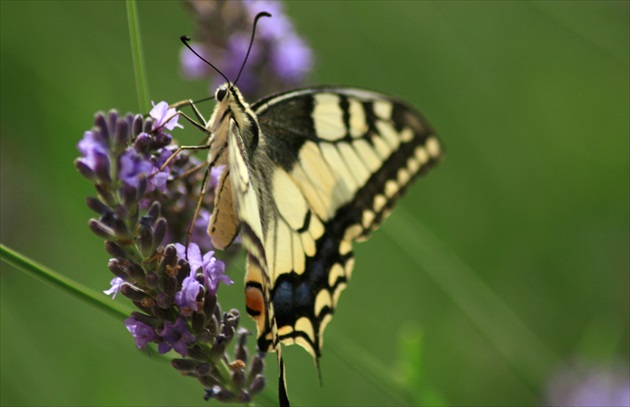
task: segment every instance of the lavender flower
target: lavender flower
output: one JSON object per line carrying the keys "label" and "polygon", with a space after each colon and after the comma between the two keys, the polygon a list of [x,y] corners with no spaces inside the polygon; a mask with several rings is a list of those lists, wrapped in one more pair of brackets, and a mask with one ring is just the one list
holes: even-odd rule
{"label": "lavender flower", "polygon": [[167,320],[164,324],[164,328],[160,334],[164,341],[159,344],[158,349],[159,353],[167,353],[171,348],[184,357],[188,355],[188,345],[192,343],[196,340],[195,336],[190,333],[185,320],[181,317],[179,317],[174,324]]}
{"label": "lavender flower", "polygon": [[149,113],[151,117],[155,120],[152,127],[154,131],[162,128],[163,127],[171,131],[176,127],[183,128],[183,126],[177,122],[179,117],[175,108],[170,108],[167,102],[161,101],[157,105],[152,101],[153,108]]}
{"label": "lavender flower", "polygon": [[76,147],[83,156],[77,160],[84,164],[93,171],[95,170],[98,160],[102,160],[107,158],[107,147],[102,139],[99,137],[97,132],[90,131],[86,131],[83,137]]}
{"label": "lavender flower", "polygon": [[[313,53],[306,43],[297,33],[293,24],[284,12],[283,5],[280,1],[242,1],[200,3],[188,0],[187,4],[199,24],[194,49],[220,69],[231,81],[235,80],[242,64],[249,44],[254,17],[260,12],[267,11],[272,15],[273,21],[261,21],[258,27],[254,43],[249,58],[237,85],[246,94],[251,97],[258,97],[292,87],[302,83],[313,66]],[[191,78],[212,77],[211,94],[224,81],[209,67],[185,48],[180,54],[182,71],[185,77]]]}
{"label": "lavender flower", "polygon": [[112,299],[115,299],[125,281],[120,277],[116,277],[110,281],[111,288],[102,292],[106,294],[107,295],[112,295]]}
{"label": "lavender flower", "polygon": [[125,325],[127,329],[132,335],[138,349],[145,349],[148,343],[156,341],[158,337],[157,336],[154,329],[150,326],[142,322],[137,320],[133,317],[130,317],[125,320]]}
{"label": "lavender flower", "polygon": [[218,260],[213,256],[213,252],[208,252],[203,259],[203,265],[204,285],[208,291],[214,295],[216,293],[221,282],[226,285],[230,285],[234,283],[225,273],[225,264],[220,260]]}
{"label": "lavender flower", "polygon": [[194,311],[198,311],[199,308],[197,298],[202,287],[202,286],[197,280],[195,271],[191,270],[190,275],[183,280],[181,290],[176,293],[175,298],[175,304],[179,306],[181,315],[190,315]]}

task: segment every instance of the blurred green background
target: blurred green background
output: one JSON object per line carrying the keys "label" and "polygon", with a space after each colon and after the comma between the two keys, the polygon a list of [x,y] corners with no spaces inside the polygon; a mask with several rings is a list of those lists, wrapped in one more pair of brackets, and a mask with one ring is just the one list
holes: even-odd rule
{"label": "blurred green background", "polygon": [[[336,83],[381,90],[410,101],[428,116],[447,147],[446,161],[412,188],[387,223],[369,241],[356,247],[357,262],[353,278],[327,331],[321,364],[324,387],[320,387],[310,356],[298,347],[285,348],[289,390],[295,405],[389,405],[393,404],[532,405],[544,403],[545,386],[553,372],[576,360],[597,364],[629,359],[629,2],[574,2],[289,2],[286,7],[299,32],[310,42],[317,59],[311,83]],[[93,189],[75,170],[76,145],[97,110],[138,111],[124,2],[21,2],[1,1],[1,242],[98,291],[110,287],[104,244],[85,227],[91,214],[83,200]],[[1,286],[1,404],[11,405],[205,405],[200,384],[139,353],[121,322],[2,263]],[[179,76],[179,35],[195,32],[193,22],[179,2],[138,3],[151,97],[169,102],[206,96],[207,83],[186,81]],[[223,306],[243,308],[241,289],[220,290]],[[268,357],[268,401],[275,397],[274,357]],[[241,282],[241,270],[232,270],[233,279]]]}

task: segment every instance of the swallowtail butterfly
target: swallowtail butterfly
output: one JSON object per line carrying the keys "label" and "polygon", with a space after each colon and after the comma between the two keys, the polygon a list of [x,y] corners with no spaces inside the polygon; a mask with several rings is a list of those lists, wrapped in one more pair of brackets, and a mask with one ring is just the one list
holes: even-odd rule
{"label": "swallowtail butterfly", "polygon": [[441,145],[431,126],[419,112],[403,101],[380,93],[347,87],[323,86],[288,91],[248,104],[234,84],[228,82],[215,91],[216,104],[212,117],[204,125],[208,138],[208,165],[227,165],[216,188],[215,206],[208,229],[213,245],[220,250],[228,247],[239,233],[247,253],[245,292],[247,312],[256,321],[259,347],[263,351],[279,349],[278,343],[302,345],[317,361],[321,353],[324,330],[332,318],[341,293],[349,282],[354,264],[352,249],[354,241],[363,241],[386,219],[398,199],[417,176],[425,173],[441,159]]}

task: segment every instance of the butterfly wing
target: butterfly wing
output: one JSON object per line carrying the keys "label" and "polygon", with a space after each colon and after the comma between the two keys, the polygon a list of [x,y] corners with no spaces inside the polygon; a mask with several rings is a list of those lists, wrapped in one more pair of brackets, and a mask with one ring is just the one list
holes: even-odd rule
{"label": "butterfly wing", "polygon": [[[247,270],[245,278],[246,284],[245,288],[247,312],[256,321],[259,334],[259,348],[263,350],[272,350],[276,348],[277,340],[276,325],[270,298],[271,280],[270,282],[264,243],[263,222],[265,210],[264,199],[260,196],[261,182],[261,168],[255,165],[251,150],[247,147],[242,132],[231,118],[228,128],[228,140],[229,168],[233,198],[233,207],[240,224],[242,243],[247,252]],[[263,337],[265,342],[260,342]]]}
{"label": "butterfly wing", "polygon": [[[386,218],[398,199],[414,178],[430,169],[441,158],[441,146],[431,127],[421,114],[403,102],[378,93],[348,88],[313,88],[289,92],[264,99],[252,105],[261,131],[261,142],[254,155],[255,167],[262,170],[260,198],[262,243],[270,286],[269,294],[277,328],[278,339],[286,344],[299,343],[317,359],[320,355],[325,327],[332,317],[340,295],[350,278],[354,262],[352,255],[352,242],[364,240]],[[259,329],[259,345],[273,347],[270,329]]]}

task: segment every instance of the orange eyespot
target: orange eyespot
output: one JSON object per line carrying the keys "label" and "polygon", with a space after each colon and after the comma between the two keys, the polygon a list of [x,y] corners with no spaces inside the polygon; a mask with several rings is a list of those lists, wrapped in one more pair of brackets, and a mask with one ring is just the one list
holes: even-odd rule
{"label": "orange eyespot", "polygon": [[249,286],[251,287],[246,287],[245,291],[246,305],[248,314],[253,317],[257,317],[264,314],[265,308],[265,303],[263,293],[260,288]]}

